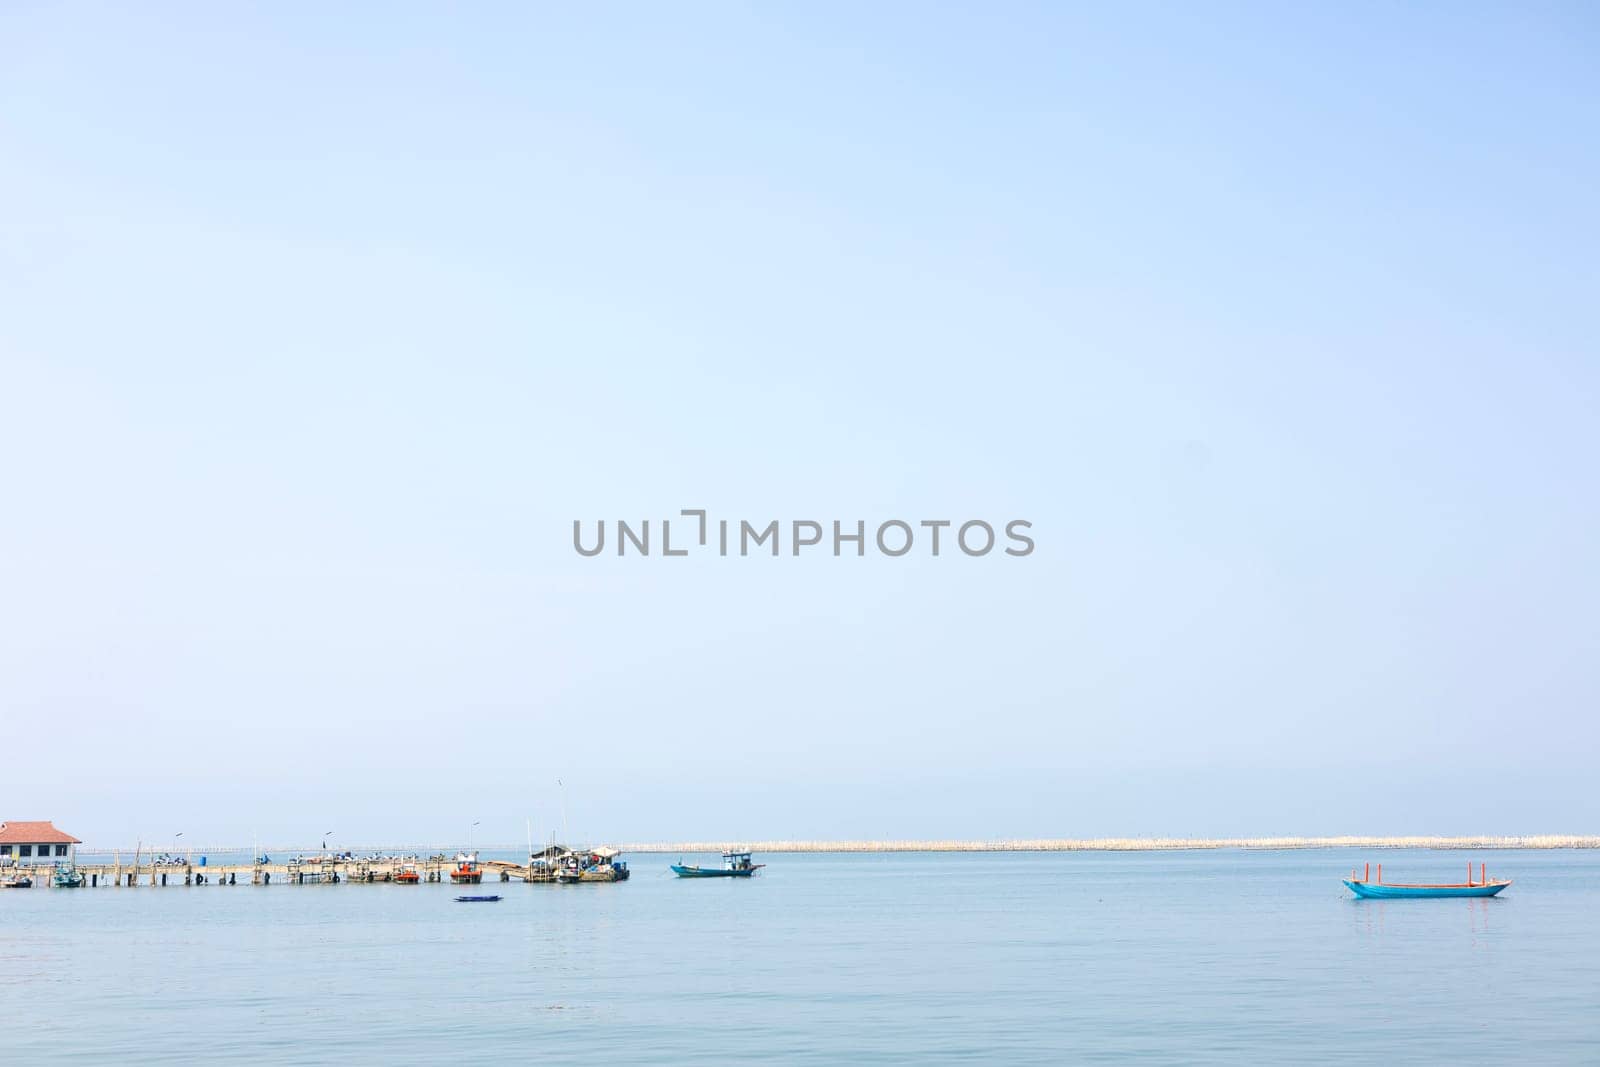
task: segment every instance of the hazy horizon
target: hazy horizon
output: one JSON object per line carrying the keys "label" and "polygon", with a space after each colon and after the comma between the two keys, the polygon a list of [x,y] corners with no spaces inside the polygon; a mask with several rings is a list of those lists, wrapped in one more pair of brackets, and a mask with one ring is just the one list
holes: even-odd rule
{"label": "hazy horizon", "polygon": [[[561,791],[573,839],[639,840],[1574,833],[1597,828],[1600,383],[1598,17],[1587,4],[1394,8],[1016,6],[1000,12],[927,5],[598,9],[9,6],[0,24],[0,819],[48,819],[86,841],[342,842],[521,840],[526,820],[557,826]],[[689,507],[734,519],[1031,521],[1031,556],[585,558],[572,550],[572,521],[663,519]]]}

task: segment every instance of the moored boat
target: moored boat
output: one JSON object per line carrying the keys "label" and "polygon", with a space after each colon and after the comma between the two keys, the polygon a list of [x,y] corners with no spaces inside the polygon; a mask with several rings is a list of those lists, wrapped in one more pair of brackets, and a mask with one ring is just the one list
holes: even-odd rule
{"label": "moored boat", "polygon": [[1367,866],[1359,879],[1354,873],[1342,882],[1360,898],[1375,899],[1472,898],[1494,897],[1513,883],[1511,879],[1488,880],[1485,865],[1481,863],[1477,879],[1473,875],[1472,864],[1468,863],[1468,880],[1463,883],[1418,884],[1414,883],[1384,883],[1382,877],[1382,864],[1377,865],[1377,878],[1372,880],[1371,864]]}
{"label": "moored boat", "polygon": [[13,874],[5,876],[0,876],[0,889],[26,889],[32,887],[32,879],[26,875],[20,874]]}
{"label": "moored boat", "polygon": [[758,870],[766,864],[752,864],[751,859],[752,855],[749,851],[731,850],[721,854],[725,865],[721,868],[700,867],[696,865],[672,864],[671,869],[681,878],[751,877]]}
{"label": "moored boat", "polygon": [[[559,884],[626,881],[630,875],[628,867],[617,850],[608,846],[598,846],[593,848],[571,849],[560,847],[545,863],[552,879]],[[538,861],[544,857],[531,857],[529,866]]]}
{"label": "moored boat", "polygon": [[84,876],[73,867],[60,866],[55,869],[52,875],[51,885],[55,888],[75,888],[82,887],[85,883]]}
{"label": "moored boat", "polygon": [[406,862],[402,864],[397,868],[392,876],[393,881],[400,884],[419,884],[422,879],[415,863]]}
{"label": "moored boat", "polygon": [[457,865],[450,873],[451,883],[460,884],[481,884],[483,873],[479,865],[476,853],[469,854],[461,853],[456,857]]}

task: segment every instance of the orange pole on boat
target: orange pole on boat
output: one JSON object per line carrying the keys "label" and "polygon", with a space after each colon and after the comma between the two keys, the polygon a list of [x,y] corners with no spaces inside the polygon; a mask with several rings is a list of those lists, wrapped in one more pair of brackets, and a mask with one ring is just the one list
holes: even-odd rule
{"label": "orange pole on boat", "polygon": [[1377,867],[1377,880],[1380,885],[1382,881],[1382,866],[1380,861]]}
{"label": "orange pole on boat", "polygon": [[1487,885],[1486,872],[1486,863],[1480,863],[1480,884]]}
{"label": "orange pole on boat", "polygon": [[1370,881],[1370,869],[1371,865],[1369,861],[1366,865],[1363,876],[1363,882]]}
{"label": "orange pole on boat", "polygon": [[1468,863],[1468,879],[1467,884],[1469,887],[1473,885],[1471,865],[1470,860]]}

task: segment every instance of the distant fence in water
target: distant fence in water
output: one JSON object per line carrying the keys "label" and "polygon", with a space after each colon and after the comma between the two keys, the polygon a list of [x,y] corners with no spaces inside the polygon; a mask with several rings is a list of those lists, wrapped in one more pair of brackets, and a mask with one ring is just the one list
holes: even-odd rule
{"label": "distant fence in water", "polygon": [[[770,853],[1031,852],[1216,850],[1223,849],[1286,850],[1331,848],[1476,850],[1485,849],[1565,849],[1600,848],[1600,836],[1564,835],[1533,835],[1525,836],[1367,836],[1219,838],[1065,838],[1061,839],[816,841],[768,840],[623,843],[618,846],[623,853],[712,853],[734,848]],[[393,856],[453,854],[464,846],[456,845],[409,845],[345,846],[330,850],[300,846],[260,846],[259,851],[278,856],[314,856],[349,851],[359,858],[374,855]],[[237,846],[195,846],[183,846],[183,853],[254,857],[256,850]],[[526,855],[527,845],[481,845],[470,849],[484,855]],[[110,856],[115,852],[131,858],[135,847],[79,847],[78,855]],[[166,848],[143,845],[143,856],[175,851],[169,842]]]}
{"label": "distant fence in water", "polygon": [[1495,849],[1600,848],[1600,836],[1538,835],[1451,837],[1427,836],[1380,837],[1374,836],[1235,838],[1131,838],[1031,839],[984,841],[783,841],[689,842],[674,844],[638,843],[620,846],[623,851],[639,853],[723,851],[731,846],[772,853],[797,852],[1015,852],[1138,851],[1235,849],[1280,850],[1334,848]]}

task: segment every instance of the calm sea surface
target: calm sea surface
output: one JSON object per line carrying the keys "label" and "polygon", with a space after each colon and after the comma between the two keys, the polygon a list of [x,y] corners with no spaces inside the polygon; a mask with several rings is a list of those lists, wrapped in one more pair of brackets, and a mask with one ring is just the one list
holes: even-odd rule
{"label": "calm sea surface", "polygon": [[438,1061],[467,1054],[511,1060],[675,1062],[700,1053],[821,1062],[1038,1061],[1144,1058],[1162,1061],[1521,1061],[1600,1064],[1600,852],[1472,853],[1516,882],[1499,900],[1357,901],[1337,882],[1354,864],[1382,859],[1386,881],[1460,881],[1467,853],[1315,851],[1283,852],[844,855],[763,855],[770,866],[754,881],[677,881],[665,868],[676,856],[634,855],[629,883],[581,886],[484,884],[501,904],[455,904],[451,885],[346,885],[0,891],[0,1017],[8,1057],[163,1059],[351,1063]]}

